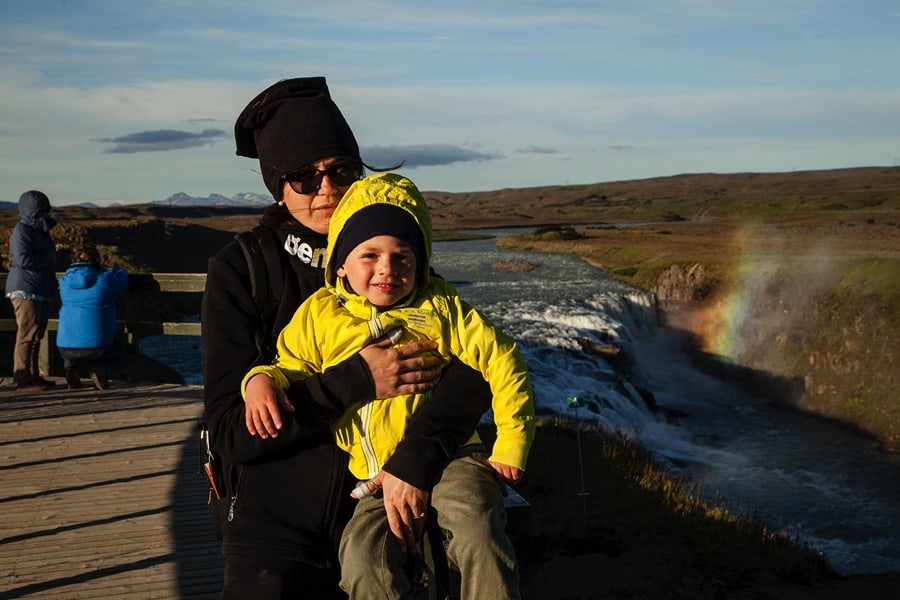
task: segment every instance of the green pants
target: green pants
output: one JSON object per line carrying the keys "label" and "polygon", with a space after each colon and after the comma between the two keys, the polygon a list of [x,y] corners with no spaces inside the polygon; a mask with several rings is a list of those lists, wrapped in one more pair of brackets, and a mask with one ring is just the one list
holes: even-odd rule
{"label": "green pants", "polygon": [[[482,446],[462,448],[441,474],[432,491],[431,505],[437,516],[437,523],[444,532],[447,558],[461,572],[461,600],[519,599],[518,572],[513,546],[506,533],[506,516],[501,487],[485,460]],[[407,558],[391,536],[381,493],[361,499],[345,529],[340,543],[341,587],[355,600],[408,598],[411,586],[403,567]]]}

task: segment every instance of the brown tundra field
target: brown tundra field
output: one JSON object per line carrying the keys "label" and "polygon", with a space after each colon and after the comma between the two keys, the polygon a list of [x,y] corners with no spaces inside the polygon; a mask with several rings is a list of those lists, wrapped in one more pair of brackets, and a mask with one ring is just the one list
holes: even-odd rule
{"label": "brown tundra field", "polygon": [[[543,252],[572,253],[626,282],[657,294],[666,321],[695,335],[698,354],[793,381],[778,397],[785,408],[832,421],[876,440],[885,452],[900,453],[900,405],[897,358],[900,320],[900,166],[777,173],[693,174],[641,180],[462,193],[427,191],[438,240],[456,236],[461,229],[533,226],[530,233],[512,232],[498,244],[535,251],[535,263]],[[518,540],[525,598],[725,598],[730,599],[897,598],[900,574],[841,578],[818,555],[745,516],[728,514],[699,500],[686,483],[669,479],[630,441],[584,431],[579,441],[588,460],[604,466],[594,494],[605,499],[591,510],[589,527],[582,527],[562,498],[573,498],[577,483],[559,475],[557,457],[573,455],[576,433],[557,423],[541,424],[522,491],[535,508],[530,534]],[[59,270],[66,268],[70,244],[86,238],[98,244],[105,258],[133,271],[204,272],[208,256],[258,220],[260,208],[184,207],[149,204],[98,208],[56,207]],[[15,209],[0,210],[0,235],[7,236],[18,217]],[[732,355],[734,336],[742,338],[740,355]],[[736,306],[742,306],[742,321],[734,321]]]}

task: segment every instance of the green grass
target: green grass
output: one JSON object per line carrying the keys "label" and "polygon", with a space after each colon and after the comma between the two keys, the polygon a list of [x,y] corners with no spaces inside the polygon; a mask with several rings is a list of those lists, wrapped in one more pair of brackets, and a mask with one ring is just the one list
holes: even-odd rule
{"label": "green grass", "polygon": [[897,314],[900,307],[900,260],[880,259],[869,259],[856,262],[845,272],[842,279],[838,285],[838,290],[859,295],[870,295],[878,297],[883,306]]}
{"label": "green grass", "polygon": [[611,272],[616,277],[623,279],[628,280],[634,279],[635,275],[639,272],[639,267],[634,266],[632,267],[628,267],[616,269]]}
{"label": "green grass", "polygon": [[[532,532],[517,544],[523,571],[534,570],[554,556],[593,553],[617,555],[628,551],[630,556],[643,552],[666,561],[670,586],[682,586],[687,578],[703,577],[730,588],[745,588],[761,581],[779,581],[797,584],[817,584],[838,577],[820,554],[783,532],[774,531],[761,520],[705,501],[695,485],[671,475],[641,446],[624,435],[612,436],[595,431],[577,431],[560,423],[539,426],[524,480],[518,490],[532,503],[534,514]],[[585,487],[582,491],[579,449],[584,463]]]}

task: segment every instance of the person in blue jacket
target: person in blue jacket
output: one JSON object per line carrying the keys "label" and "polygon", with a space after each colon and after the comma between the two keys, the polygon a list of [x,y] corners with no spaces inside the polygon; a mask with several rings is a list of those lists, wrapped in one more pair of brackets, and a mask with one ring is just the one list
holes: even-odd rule
{"label": "person in blue jacket", "polygon": [[69,390],[82,387],[78,370],[79,365],[88,367],[92,381],[97,389],[107,389],[110,370],[124,366],[130,354],[124,344],[116,340],[117,326],[116,301],[127,291],[129,284],[128,273],[121,267],[103,268],[99,262],[99,254],[94,246],[86,244],[72,251],[73,262],[59,281],[61,303],[57,337],[58,350],[64,361],[65,375]]}
{"label": "person in blue jacket", "polygon": [[57,223],[50,216],[51,206],[48,196],[36,189],[22,193],[18,203],[19,221],[14,228],[9,239],[9,272],[4,293],[10,300],[15,314],[17,329],[14,351],[13,375],[17,391],[32,392],[45,390],[55,384],[40,376],[39,365],[40,344],[46,330],[51,310],[51,301],[56,293],[55,245],[48,231]]}

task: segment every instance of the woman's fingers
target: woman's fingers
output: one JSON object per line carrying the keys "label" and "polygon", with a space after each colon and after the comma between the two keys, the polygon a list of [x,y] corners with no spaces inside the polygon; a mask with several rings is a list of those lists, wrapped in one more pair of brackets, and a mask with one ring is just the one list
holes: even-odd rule
{"label": "woman's fingers", "polygon": [[413,342],[397,348],[398,368],[397,378],[398,392],[404,394],[424,392],[431,388],[431,383],[439,377],[442,359],[434,353],[438,345],[428,339],[423,341]]}
{"label": "woman's fingers", "polygon": [[381,399],[398,395],[424,392],[432,387],[432,382],[439,376],[442,359],[433,353],[438,344],[429,340],[416,341],[395,348],[390,346],[388,334],[379,338],[361,350],[360,355],[368,367],[375,384],[375,397]]}
{"label": "woman's fingers", "polygon": [[406,360],[413,357],[424,358],[429,356],[434,357],[432,353],[437,350],[437,343],[431,340],[419,340],[397,347],[397,355],[400,360]]}
{"label": "woman's fingers", "polygon": [[417,553],[417,540],[421,538],[425,527],[425,517],[430,500],[430,494],[411,485],[387,472],[383,472],[382,487],[385,508],[388,518],[389,527],[401,550],[407,553]]}

